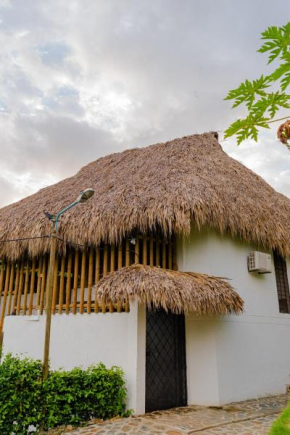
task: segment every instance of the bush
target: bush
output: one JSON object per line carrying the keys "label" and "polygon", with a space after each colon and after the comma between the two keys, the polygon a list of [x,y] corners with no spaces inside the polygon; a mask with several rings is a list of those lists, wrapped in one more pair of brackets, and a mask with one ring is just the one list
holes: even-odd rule
{"label": "bush", "polygon": [[123,371],[117,367],[107,368],[102,364],[92,366],[87,369],[77,368],[70,371],[51,371],[48,380],[42,383],[42,365],[40,361],[36,361],[29,358],[21,359],[8,354],[0,366],[0,434],[5,435],[15,433],[20,435],[29,433],[29,426],[37,428],[43,418],[46,429],[66,424],[77,425],[92,418],[108,419],[118,415],[125,416],[126,391]]}
{"label": "bush", "polygon": [[89,367],[86,371],[80,368],[76,368],[68,372],[64,371],[59,371],[51,372],[50,376],[46,384],[46,407],[47,411],[46,426],[53,427],[63,424],[69,424],[76,425],[83,421],[87,421],[93,418],[99,418],[104,419],[111,418],[117,415],[124,415],[125,411],[126,390],[124,384],[123,371],[119,368],[115,367],[108,369],[102,364]]}
{"label": "bush", "polygon": [[42,378],[42,367],[41,362],[26,358],[21,360],[8,354],[0,366],[0,433],[4,435],[13,433],[20,434],[26,434],[27,430],[30,425],[36,426],[40,421],[42,410],[41,404],[43,403]]}

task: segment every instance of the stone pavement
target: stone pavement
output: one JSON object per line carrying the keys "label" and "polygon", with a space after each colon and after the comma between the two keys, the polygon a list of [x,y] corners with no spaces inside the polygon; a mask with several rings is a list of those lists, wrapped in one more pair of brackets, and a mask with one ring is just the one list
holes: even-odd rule
{"label": "stone pavement", "polygon": [[85,427],[70,431],[61,432],[72,435],[92,435],[96,434],[101,435],[143,435],[141,434],[153,435],[157,434],[164,435],[180,435],[184,434],[205,435],[233,435],[237,434],[242,435],[267,435],[273,420],[277,418],[282,409],[287,405],[287,397],[283,395],[236,403],[220,407],[212,407],[190,406],[163,411],[154,412],[149,414],[123,419],[117,419],[96,424],[91,424]]}

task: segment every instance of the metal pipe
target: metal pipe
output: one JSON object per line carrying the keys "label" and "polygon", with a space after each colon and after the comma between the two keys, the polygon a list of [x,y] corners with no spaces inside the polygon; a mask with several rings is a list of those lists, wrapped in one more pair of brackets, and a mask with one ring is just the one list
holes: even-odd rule
{"label": "metal pipe", "polygon": [[54,222],[54,227],[55,231],[57,231],[58,221],[61,215],[71,208],[79,203],[79,201],[77,200],[75,201],[74,202],[63,209],[56,215]]}

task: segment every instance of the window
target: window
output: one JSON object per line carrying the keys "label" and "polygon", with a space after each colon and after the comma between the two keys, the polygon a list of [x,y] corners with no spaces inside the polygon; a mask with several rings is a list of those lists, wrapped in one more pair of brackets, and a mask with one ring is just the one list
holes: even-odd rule
{"label": "window", "polygon": [[289,285],[287,273],[287,267],[286,262],[283,257],[281,257],[277,251],[273,251],[274,256],[274,260],[276,280],[278,296],[279,304],[279,309],[280,313],[290,313],[290,302]]}

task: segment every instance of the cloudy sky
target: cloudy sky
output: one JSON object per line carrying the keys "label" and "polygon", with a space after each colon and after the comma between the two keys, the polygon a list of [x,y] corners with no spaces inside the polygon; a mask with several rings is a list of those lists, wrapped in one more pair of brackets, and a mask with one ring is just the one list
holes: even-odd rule
{"label": "cloudy sky", "polygon": [[[235,119],[243,114],[243,109],[232,111],[230,102],[222,101],[228,90],[235,87],[246,78],[253,79],[266,70],[266,56],[256,52],[260,45],[260,33],[271,25],[283,25],[287,22],[288,0],[164,0],[0,0],[0,126],[1,130],[0,151],[0,206],[13,202],[78,171],[81,166],[104,155],[131,147],[142,146],[190,134],[214,130],[223,130]],[[233,140],[220,142],[226,152],[260,174],[277,190],[290,196],[290,152],[276,140],[276,130],[278,125],[274,124],[273,129],[262,134],[258,144],[249,141],[238,148]]]}

